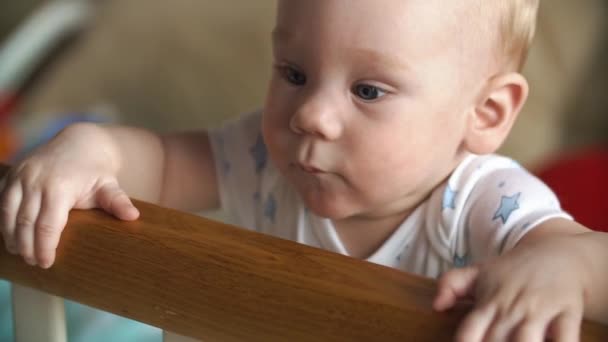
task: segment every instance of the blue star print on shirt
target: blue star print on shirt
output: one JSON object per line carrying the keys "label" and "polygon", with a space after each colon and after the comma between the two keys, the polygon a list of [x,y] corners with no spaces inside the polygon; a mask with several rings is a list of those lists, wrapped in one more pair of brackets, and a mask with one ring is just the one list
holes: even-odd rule
{"label": "blue star print on shirt", "polygon": [[267,217],[271,222],[275,223],[276,209],[277,205],[273,195],[271,194],[268,198],[266,202],[265,201],[264,216]]}
{"label": "blue star print on shirt", "polygon": [[457,254],[454,257],[453,263],[456,268],[461,268],[465,267],[468,263],[468,255],[465,255],[461,257]]}
{"label": "blue star print on shirt", "polygon": [[448,185],[445,190],[443,198],[442,209],[445,209],[449,208],[451,209],[455,209],[455,202],[458,192],[451,189],[449,185]]}
{"label": "blue star print on shirt", "polygon": [[[226,175],[230,172],[231,166],[230,162],[228,161],[224,158],[222,158],[220,163],[221,167],[221,170],[224,175]],[[218,147],[221,152],[221,155],[224,155],[225,145],[223,137],[221,137],[221,136],[217,138]]]}
{"label": "blue star print on shirt", "polygon": [[222,165],[222,171],[224,175],[226,175],[230,172],[231,166],[230,162],[229,162],[224,159],[222,162],[221,167]]}
{"label": "blue star print on shirt", "polygon": [[263,170],[266,164],[267,158],[267,151],[261,134],[259,134],[254,145],[250,148],[250,152],[254,160],[256,171],[258,173]]}
{"label": "blue star print on shirt", "polygon": [[504,224],[506,223],[512,213],[518,209],[519,209],[519,204],[518,202],[522,192],[520,192],[512,196],[502,196],[500,206],[494,215],[493,220],[500,218]]}

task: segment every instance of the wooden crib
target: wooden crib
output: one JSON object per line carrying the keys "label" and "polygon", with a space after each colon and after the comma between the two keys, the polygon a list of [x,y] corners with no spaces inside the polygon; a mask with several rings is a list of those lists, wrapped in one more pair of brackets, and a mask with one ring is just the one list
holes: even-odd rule
{"label": "wooden crib", "polygon": [[[66,342],[66,331],[62,297],[164,329],[165,341],[376,341],[449,341],[466,307],[459,308],[448,314],[435,313],[431,308],[435,281],[292,242],[260,234],[188,214],[136,201],[142,217],[136,222],[121,222],[100,211],[73,211],[60,243],[56,264],[48,270],[28,266],[19,258],[0,248],[0,277],[13,283],[13,308],[17,342],[37,341]],[[591,322],[583,322],[582,341],[608,341],[608,327]],[[7,170],[0,166],[0,174]]]}

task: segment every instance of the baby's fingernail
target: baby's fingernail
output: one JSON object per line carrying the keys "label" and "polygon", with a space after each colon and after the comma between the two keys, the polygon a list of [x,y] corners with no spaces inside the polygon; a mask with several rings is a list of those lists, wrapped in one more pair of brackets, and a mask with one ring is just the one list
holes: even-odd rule
{"label": "baby's fingernail", "polygon": [[26,263],[31,266],[36,266],[37,264],[35,260],[31,258],[25,258]]}
{"label": "baby's fingernail", "polygon": [[139,210],[135,207],[131,207],[128,212],[128,214],[127,214],[129,219],[134,219],[138,217],[140,213],[139,214]]}
{"label": "baby's fingernail", "polygon": [[54,258],[48,257],[44,257],[46,258],[39,258],[38,263],[38,265],[42,268],[46,269],[53,265]]}

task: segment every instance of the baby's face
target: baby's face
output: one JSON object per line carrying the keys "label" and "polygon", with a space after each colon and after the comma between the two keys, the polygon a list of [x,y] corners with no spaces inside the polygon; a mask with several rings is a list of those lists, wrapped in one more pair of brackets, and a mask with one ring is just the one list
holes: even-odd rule
{"label": "baby's face", "polygon": [[273,34],[274,54],[274,69],[268,91],[263,123],[264,138],[273,162],[295,187],[309,208],[319,215],[335,219],[358,216],[373,217],[406,211],[417,204],[448,175],[463,155],[462,141],[467,121],[467,113],[473,109],[484,67],[478,49],[482,47],[465,38],[466,8],[455,1],[433,0],[280,0],[276,28]]}

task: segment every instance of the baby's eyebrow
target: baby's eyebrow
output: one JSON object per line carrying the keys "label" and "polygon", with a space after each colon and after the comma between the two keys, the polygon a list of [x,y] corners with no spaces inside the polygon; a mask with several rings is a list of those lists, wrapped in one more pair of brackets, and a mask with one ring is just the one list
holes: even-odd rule
{"label": "baby's eyebrow", "polygon": [[[347,48],[347,53],[356,56],[360,59],[378,66],[387,67],[394,69],[411,69],[409,65],[402,59],[395,55],[387,53],[384,53],[376,49],[356,46]],[[279,46],[287,43],[294,38],[294,34],[290,31],[278,26],[272,31],[272,41],[274,46]]]}
{"label": "baby's eyebrow", "polygon": [[374,64],[380,66],[384,67],[388,67],[396,69],[411,69],[407,62],[395,55],[383,53],[375,49],[358,47],[349,48],[349,52],[355,55],[362,60],[369,61]]}
{"label": "baby's eyebrow", "polygon": [[272,32],[272,35],[271,33],[273,43],[284,43],[290,40],[292,36],[291,32],[288,31],[280,27],[276,27]]}

